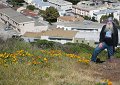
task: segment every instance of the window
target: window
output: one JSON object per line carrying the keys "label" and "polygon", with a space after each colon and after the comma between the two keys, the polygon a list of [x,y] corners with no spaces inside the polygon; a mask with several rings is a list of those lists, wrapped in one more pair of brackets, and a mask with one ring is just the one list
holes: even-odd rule
{"label": "window", "polygon": [[24,24],[23,25],[24,27]]}

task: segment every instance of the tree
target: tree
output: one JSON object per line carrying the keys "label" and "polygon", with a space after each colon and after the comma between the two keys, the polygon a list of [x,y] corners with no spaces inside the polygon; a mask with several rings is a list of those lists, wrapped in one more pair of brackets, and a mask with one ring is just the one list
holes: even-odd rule
{"label": "tree", "polygon": [[56,22],[58,17],[59,17],[59,12],[57,11],[58,10],[53,7],[50,7],[46,9],[45,14],[44,16],[43,16],[46,21],[51,22]]}
{"label": "tree", "polygon": [[83,16],[84,19],[86,20],[90,20],[91,18],[87,16]]}
{"label": "tree", "polygon": [[44,0],[42,1],[47,2],[49,0]]}
{"label": "tree", "polygon": [[27,8],[28,9],[33,11],[35,8],[35,6],[33,5],[28,5]]}
{"label": "tree", "polygon": [[114,23],[119,26],[119,21],[118,20],[114,18]]}
{"label": "tree", "polygon": [[102,23],[106,22],[106,21],[108,17],[107,15],[103,15],[100,19],[100,23]]}
{"label": "tree", "polygon": [[8,2],[8,3],[13,5],[14,6],[22,6],[23,4],[21,3],[24,3],[24,0],[9,0],[5,1]]}
{"label": "tree", "polygon": [[83,1],[90,1],[88,0],[66,0],[64,1],[69,1],[70,2],[74,5],[76,5],[78,2]]}
{"label": "tree", "polygon": [[95,17],[92,17],[91,21],[96,22],[98,21],[94,19],[96,18]]}

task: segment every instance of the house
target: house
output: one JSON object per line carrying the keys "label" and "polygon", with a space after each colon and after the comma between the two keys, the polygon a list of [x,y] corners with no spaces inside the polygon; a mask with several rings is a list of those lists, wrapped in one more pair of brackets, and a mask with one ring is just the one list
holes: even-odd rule
{"label": "house", "polygon": [[34,21],[31,19],[30,19],[23,15],[17,12],[10,8],[2,8],[4,9],[0,9],[0,21],[4,23],[9,26],[11,26],[15,31],[16,29],[19,33],[23,34],[27,31],[35,29],[34,28]]}
{"label": "house", "polygon": [[58,11],[60,16],[64,16],[66,12],[64,11],[66,10],[63,10],[58,6],[54,4],[48,2],[44,2],[41,0],[33,0],[31,3],[31,5],[33,5],[37,8],[41,10],[44,10],[44,12],[47,8],[52,7],[56,8]]}
{"label": "house", "polygon": [[117,11],[118,12],[114,13],[114,18],[118,20],[119,22],[120,20],[120,2],[116,3],[112,3],[112,8],[110,8]]}
{"label": "house", "polygon": [[55,7],[56,5],[55,9],[57,6],[57,9],[65,10],[67,12],[71,12],[72,10],[72,3],[64,0],[48,0],[48,2],[54,5]]}
{"label": "house", "polygon": [[24,0],[29,6],[31,4],[33,0]]}
{"label": "house", "polygon": [[0,22],[4,23],[5,24],[9,27],[10,27],[15,30],[20,34],[22,35],[26,32],[37,32],[44,31],[48,29],[48,26],[44,24],[41,22],[39,21],[41,20],[35,19],[35,20],[31,18],[29,18],[26,16],[10,8],[5,7],[1,6],[0,7]]}
{"label": "house", "polygon": [[98,12],[95,12],[94,15],[95,19],[99,22],[102,22],[100,20],[103,15],[106,15],[113,14],[114,18],[118,19],[119,21],[118,17],[119,18],[118,12],[119,13],[117,10],[111,9],[105,9],[107,10],[102,10]]}
{"label": "house", "polygon": [[35,32],[37,33],[33,32],[35,33],[31,32],[27,32],[21,37],[27,42],[32,42],[38,39],[52,41],[58,42],[62,44],[69,42],[74,43],[74,38],[77,33],[77,31],[64,30],[62,29],[56,28],[58,29],[55,28],[53,29],[51,29],[46,31],[40,32]]}
{"label": "house", "polygon": [[65,22],[78,21],[83,21],[85,19],[83,17],[79,17],[71,16],[61,16],[57,18],[57,22]]}
{"label": "house", "polygon": [[80,31],[85,33],[88,32],[86,33],[93,32],[100,32],[101,29],[104,24],[96,22],[89,21],[87,20],[83,20],[85,21],[81,21],[67,22],[59,22],[53,23],[51,24],[56,25],[57,28],[64,28],[64,30],[69,30],[76,31]]}
{"label": "house", "polygon": [[76,31],[80,31],[78,32],[77,33],[74,39],[74,43],[83,43],[91,45],[91,46],[94,45],[99,42],[99,34],[104,24],[96,22],[95,22],[85,20],[83,21],[66,22],[61,22],[53,23],[54,26],[55,24],[57,28],[61,28],[62,29],[63,28],[65,30]]}
{"label": "house", "polygon": [[26,16],[35,17],[39,15],[33,11],[26,9],[25,9],[21,11],[22,14]]}
{"label": "house", "polygon": [[33,5],[37,8],[39,8],[41,10],[46,10],[46,8],[50,8],[48,7],[53,6],[48,2],[43,2],[43,0],[34,0],[30,3]]}
{"label": "house", "polygon": [[83,1],[79,2],[77,5],[73,5],[72,8],[72,12],[76,15],[87,16],[91,18],[93,17],[93,13],[96,12],[97,12],[101,10],[106,9],[108,8],[104,5],[100,3],[96,4],[95,2],[89,1]]}
{"label": "house", "polygon": [[97,43],[98,45],[99,41],[99,36],[100,32],[96,31],[98,32],[88,32],[90,33],[84,32],[86,33],[79,31],[76,35],[74,41],[76,43],[82,43],[95,47]]}

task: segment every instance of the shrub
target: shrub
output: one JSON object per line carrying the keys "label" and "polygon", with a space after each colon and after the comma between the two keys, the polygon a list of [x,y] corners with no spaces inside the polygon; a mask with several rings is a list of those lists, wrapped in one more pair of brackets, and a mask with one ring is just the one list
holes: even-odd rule
{"label": "shrub", "polygon": [[32,45],[35,45],[39,48],[45,49],[49,48],[53,48],[54,47],[54,43],[56,42],[44,40],[36,40],[36,42],[33,42]]}

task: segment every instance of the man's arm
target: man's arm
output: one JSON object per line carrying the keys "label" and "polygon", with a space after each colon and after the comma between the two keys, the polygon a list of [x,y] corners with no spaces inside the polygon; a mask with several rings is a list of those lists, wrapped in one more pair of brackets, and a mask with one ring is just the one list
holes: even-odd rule
{"label": "man's arm", "polygon": [[118,42],[118,28],[116,26],[115,31],[115,45],[117,48]]}
{"label": "man's arm", "polygon": [[99,41],[100,43],[104,41],[104,30],[106,26],[105,24],[102,28],[101,33],[100,31],[100,36]]}

